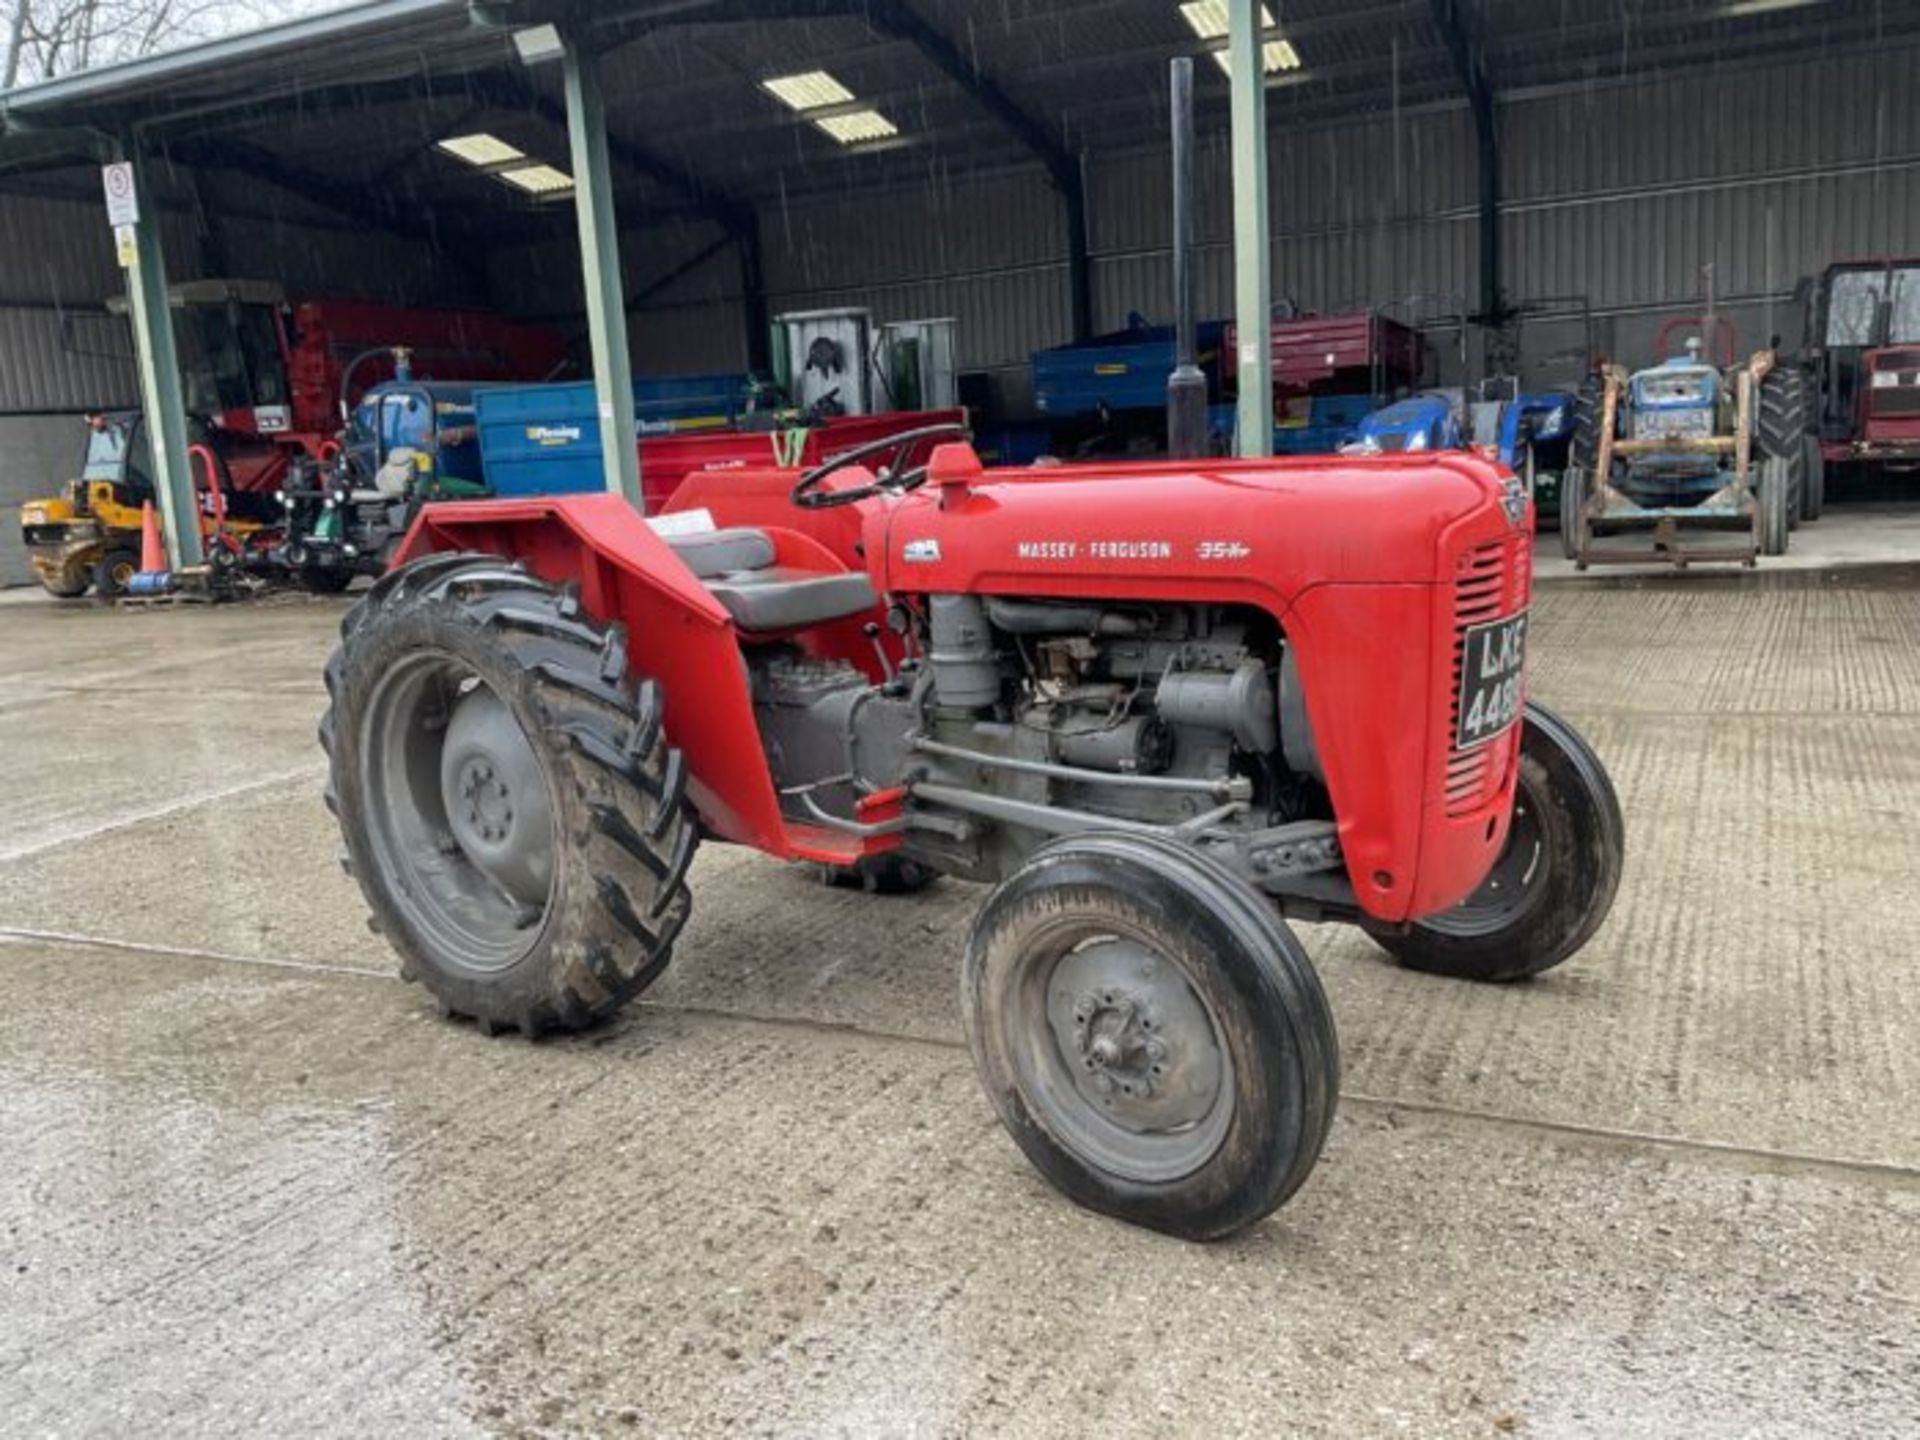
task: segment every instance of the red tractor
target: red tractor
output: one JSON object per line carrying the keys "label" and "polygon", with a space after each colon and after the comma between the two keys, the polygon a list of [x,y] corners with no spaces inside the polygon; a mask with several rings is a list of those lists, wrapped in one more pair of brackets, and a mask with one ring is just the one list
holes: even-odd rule
{"label": "red tractor", "polygon": [[[608,494],[428,506],[392,569],[344,619],[321,730],[347,863],[408,976],[487,1033],[573,1031],[608,1016],[659,976],[690,913],[688,867],[701,841],[743,844],[885,890],[913,889],[941,874],[991,885],[966,942],[962,995],[966,1032],[990,1102],[1037,1168],[1080,1204],[1186,1238],[1223,1237],[1259,1220],[1292,1194],[1315,1164],[1337,1099],[1339,1050],[1327,998],[1287,919],[1356,923],[1409,968],[1486,981],[1536,975],[1578,952],[1607,916],[1623,865],[1623,819],[1601,762],[1566,722],[1524,698],[1532,526],[1527,495],[1505,470],[1470,454],[984,470],[967,443],[920,433],[891,437],[812,470],[694,475],[653,522]],[[903,457],[942,439],[925,465]]]}
{"label": "red tractor", "polygon": [[[1814,287],[1807,310],[1806,357],[1811,366],[1818,409],[1814,419],[1824,465],[1920,469],[1920,259],[1847,261],[1829,267]],[[1817,470],[1809,478],[1808,517],[1818,514],[1824,480]]]}

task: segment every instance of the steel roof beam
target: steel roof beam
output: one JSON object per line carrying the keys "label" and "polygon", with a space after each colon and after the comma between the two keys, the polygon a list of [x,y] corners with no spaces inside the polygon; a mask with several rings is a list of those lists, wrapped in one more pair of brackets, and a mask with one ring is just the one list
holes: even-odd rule
{"label": "steel roof beam", "polygon": [[1483,325],[1499,325],[1504,315],[1500,234],[1500,147],[1495,88],[1486,65],[1484,48],[1465,10],[1471,0],[1431,0],[1433,19],[1446,44],[1473,114],[1478,151],[1479,211],[1479,314],[1473,318]]}

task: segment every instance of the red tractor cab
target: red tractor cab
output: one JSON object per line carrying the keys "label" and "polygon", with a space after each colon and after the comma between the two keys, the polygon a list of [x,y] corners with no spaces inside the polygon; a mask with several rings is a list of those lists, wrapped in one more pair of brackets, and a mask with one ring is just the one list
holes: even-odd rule
{"label": "red tractor cab", "polygon": [[1818,402],[1816,424],[1824,463],[1904,469],[1920,468],[1920,258],[1846,261],[1827,268],[1810,296],[1806,352],[1812,368]]}

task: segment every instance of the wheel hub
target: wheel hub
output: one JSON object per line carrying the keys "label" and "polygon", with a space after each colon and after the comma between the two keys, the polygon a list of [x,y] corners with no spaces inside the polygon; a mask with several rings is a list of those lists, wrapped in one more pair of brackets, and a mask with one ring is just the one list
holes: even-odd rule
{"label": "wheel hub", "polygon": [[1074,1007],[1075,1040],[1085,1068],[1095,1088],[1103,1094],[1148,1097],[1155,1092],[1157,1075],[1164,1073],[1165,1043],[1152,1035],[1155,1022],[1136,993],[1110,989],[1083,995]]}
{"label": "wheel hub", "polygon": [[478,869],[523,907],[543,906],[552,876],[552,829],[546,785],[530,742],[509,709],[490,688],[475,687],[460,700],[447,727],[441,761],[441,793],[452,841]]}
{"label": "wheel hub", "polygon": [[1058,960],[1048,990],[1048,1020],[1054,1044],[1080,1098],[1121,1130],[1144,1136],[1181,1131],[1205,1118],[1222,1094],[1226,1066],[1213,1023],[1177,965],[1135,940],[1114,937],[1084,945]]}

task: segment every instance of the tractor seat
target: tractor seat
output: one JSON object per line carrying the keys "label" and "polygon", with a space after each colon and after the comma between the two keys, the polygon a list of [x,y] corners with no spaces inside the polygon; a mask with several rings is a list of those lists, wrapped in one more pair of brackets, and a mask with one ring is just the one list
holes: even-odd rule
{"label": "tractor seat", "polygon": [[767,633],[798,629],[856,615],[873,608],[877,600],[866,574],[858,572],[823,572],[775,564],[775,544],[764,531],[744,526],[663,538],[744,631]]}

